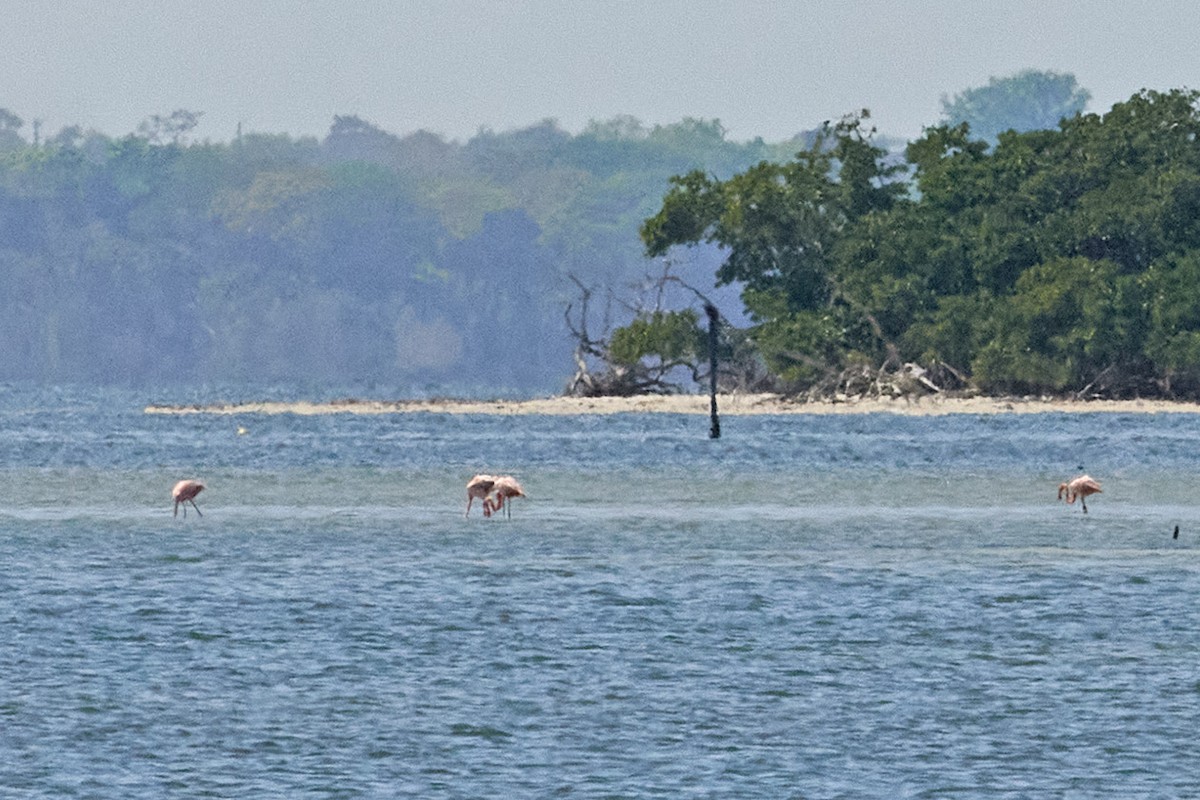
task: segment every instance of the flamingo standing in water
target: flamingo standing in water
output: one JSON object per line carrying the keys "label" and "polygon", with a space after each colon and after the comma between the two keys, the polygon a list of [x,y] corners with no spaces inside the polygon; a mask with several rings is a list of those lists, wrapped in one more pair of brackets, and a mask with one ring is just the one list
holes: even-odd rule
{"label": "flamingo standing in water", "polygon": [[[492,512],[498,511],[505,508],[505,501],[518,497],[526,497],[523,488],[513,476],[500,476],[495,478],[493,488],[495,498],[485,499],[485,510],[490,503]],[[511,519],[511,501],[506,511],[507,516]]]}
{"label": "flamingo standing in water", "polygon": [[485,517],[490,517],[492,512],[488,496],[497,480],[492,475],[480,474],[471,478],[467,484],[467,505],[464,517],[468,517],[473,500],[477,497],[483,501],[483,512]]}
{"label": "flamingo standing in water", "polygon": [[1077,496],[1080,500],[1083,512],[1087,514],[1086,499],[1089,495],[1102,492],[1100,485],[1096,480],[1085,474],[1059,485],[1058,490],[1058,499],[1064,499],[1069,504],[1073,504]]}
{"label": "flamingo standing in water", "polygon": [[174,516],[178,516],[178,511],[181,504],[183,505],[185,519],[187,514],[187,505],[189,501],[201,517],[202,513],[193,500],[206,487],[200,481],[190,479],[186,479],[178,482],[172,489],[172,495],[174,502]]}

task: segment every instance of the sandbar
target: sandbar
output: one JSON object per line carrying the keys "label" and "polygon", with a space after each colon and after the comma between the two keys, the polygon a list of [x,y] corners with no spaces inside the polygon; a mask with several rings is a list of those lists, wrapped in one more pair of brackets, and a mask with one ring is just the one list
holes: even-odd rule
{"label": "sandbar", "polygon": [[[453,414],[530,415],[578,415],[636,413],[710,414],[708,395],[678,394],[623,397],[551,397],[517,400],[422,399],[389,401],[352,398],[322,402],[299,400],[182,405],[147,405],[146,414],[293,414],[298,415],[428,413]],[[1038,398],[954,397],[931,395],[915,398],[879,398],[804,402],[773,394],[725,394],[717,397],[720,416],[810,414],[816,415],[884,413],[911,416],[934,416],[956,414],[996,415],[1001,414],[1064,413],[1200,413],[1200,404],[1159,400],[1071,400]]]}

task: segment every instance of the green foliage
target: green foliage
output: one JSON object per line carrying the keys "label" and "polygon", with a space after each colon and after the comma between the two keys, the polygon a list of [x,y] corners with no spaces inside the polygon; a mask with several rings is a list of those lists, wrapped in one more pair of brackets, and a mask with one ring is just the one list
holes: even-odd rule
{"label": "green foliage", "polygon": [[935,308],[915,318],[912,325],[901,334],[900,341],[905,351],[923,363],[943,362],[965,372],[972,364],[976,354],[987,340],[988,332],[982,321],[994,319],[996,300],[985,291],[971,294],[952,294],[939,297]]}
{"label": "green foliage", "polygon": [[1149,329],[1145,351],[1147,356],[1160,367],[1166,386],[1171,389],[1193,393],[1200,391],[1200,250],[1193,250],[1156,261],[1140,279],[1149,308]]}
{"label": "green foliage", "polygon": [[843,326],[831,310],[823,311],[788,311],[773,317],[755,328],[752,339],[761,351],[768,366],[788,387],[797,388],[811,385],[826,377],[832,370],[831,365],[841,363],[843,356]]}
{"label": "green foliage", "polygon": [[652,358],[668,368],[683,365],[693,366],[700,355],[706,352],[705,333],[699,327],[697,314],[692,308],[679,311],[656,311],[638,315],[631,323],[614,331],[610,344],[610,354],[614,363],[629,367],[640,364],[643,360]]}
{"label": "green foliage", "polygon": [[994,143],[1000,134],[1008,130],[1020,132],[1056,128],[1062,119],[1070,118],[1083,111],[1091,97],[1088,91],[1079,87],[1073,75],[1031,69],[1003,78],[992,77],[986,86],[965,90],[952,98],[942,97],[943,119],[949,127],[967,123],[973,135]]}
{"label": "green foliage", "polygon": [[249,186],[241,190],[227,190],[214,199],[214,213],[230,230],[254,236],[264,236],[278,242],[294,241],[303,242],[316,226],[317,195],[331,187],[331,181],[327,171],[319,168],[302,166],[284,170],[259,172]]}
{"label": "green foliage", "polygon": [[[991,147],[965,123],[932,128],[905,149],[907,165],[891,163],[863,129],[864,114],[827,129],[789,164],[760,163],[722,182],[696,171],[674,179],[658,213],[646,220],[640,231],[648,254],[663,255],[673,247],[716,242],[727,253],[717,278],[741,285],[752,337],[772,371],[799,390],[832,385],[828,376],[864,368],[895,371],[905,362],[948,366],[984,391],[1118,396],[1145,393],[1200,395],[1200,180],[1200,119],[1195,91],[1141,92],[1104,115],[1074,115],[1053,129],[1000,132]],[[1044,83],[1025,73],[1019,81],[991,87],[1011,98]]]}
{"label": "green foliage", "polygon": [[690,245],[705,241],[726,247],[730,254],[717,276],[721,284],[740,282],[753,291],[781,291],[793,311],[817,308],[830,297],[828,275],[830,250],[845,226],[869,213],[889,209],[904,187],[889,180],[898,170],[883,163],[884,150],[874,146],[863,126],[866,112],[832,125],[827,124],[811,146],[786,164],[763,161],[723,182],[696,171],[674,179],[659,213],[644,222],[641,232],[648,256],[661,255],[674,245]]}
{"label": "green foliage", "polygon": [[996,306],[989,323],[991,331],[973,364],[977,380],[985,391],[1020,392],[1061,392],[1084,384],[1138,345],[1121,339],[1119,318],[1118,268],[1113,262],[1076,257],[1054,259],[1023,272],[1013,293]]}
{"label": "green foliage", "polygon": [[[933,310],[919,316],[902,338],[910,355],[970,367],[980,388],[989,392],[1109,393],[1196,392],[1197,353],[1191,346],[1189,271],[1200,242],[1196,216],[1200,159],[1195,143],[1199,131],[1195,92],[1142,92],[1102,116],[1086,115],[1064,121],[1060,130],[1001,134],[994,150],[986,152],[965,139],[963,130],[936,129],[909,148],[921,194],[912,223],[932,225],[943,247],[912,249],[906,259],[917,263],[950,246],[962,254],[957,263],[971,270]],[[961,266],[946,265],[961,274]]]}
{"label": "green foliage", "polygon": [[640,231],[648,256],[664,255],[672,246],[714,242],[727,250],[727,257],[717,274],[719,284],[740,284],[748,314],[758,325],[753,334],[770,366],[791,382],[813,374],[813,358],[838,360],[862,345],[861,315],[844,300],[837,269],[838,249],[856,226],[894,207],[904,191],[904,185],[893,179],[900,167],[885,162],[886,152],[873,144],[864,111],[834,125],[826,124],[809,146],[786,164],[763,161],[722,182],[697,171],[674,179],[658,213],[645,221]]}
{"label": "green foliage", "polygon": [[722,212],[722,200],[720,183],[709,178],[704,172],[697,170],[681,176],[670,177],[671,188],[663,200],[661,210],[653,217],[644,221],[641,230],[641,236],[646,245],[646,252],[649,257],[662,256],[671,246],[682,243],[693,243],[703,240],[712,241],[709,232]]}
{"label": "green foliage", "polygon": [[[151,119],[140,135],[113,139],[74,127],[34,144],[23,140],[15,113],[0,119],[0,379],[148,382],[245,380],[351,381],[545,391],[559,387],[573,360],[562,313],[574,286],[627,286],[645,277],[647,256],[670,257],[677,246],[700,248],[705,261],[722,257],[714,282],[740,290],[749,326],[729,334],[743,364],[766,365],[775,384],[808,391],[846,370],[897,370],[906,362],[947,366],[986,391],[1200,396],[1200,127],[1195,91],[1143,92],[1101,114],[1076,114],[1051,129],[999,132],[991,142],[966,123],[929,128],[901,154],[881,147],[865,111],[777,144],[730,142],[716,119],[647,127],[628,117],[594,123],[574,137],[550,121],[509,133],[485,132],[463,144],[425,133],[398,137],[355,117],[338,117],[324,141],[248,133],[227,144],[190,143],[191,111]],[[696,312],[668,310],[606,315],[615,366],[629,371],[628,387],[661,386],[659,370],[694,367],[702,348]]]}
{"label": "green foliage", "polygon": [[893,263],[941,261],[943,274],[960,276],[939,290],[935,308],[919,314],[902,338],[909,356],[941,360],[972,369],[978,385],[986,391],[1075,392],[1100,381],[1108,392],[1151,391],[1182,364],[1163,359],[1172,349],[1146,303],[1147,292],[1159,298],[1158,311],[1164,311],[1162,287],[1172,272],[1159,264],[1200,246],[1194,213],[1200,165],[1193,142],[1198,132],[1194,92],[1143,92],[1103,116],[1085,115],[1064,122],[1060,130],[1002,134],[990,153],[966,138],[964,129],[935,128],[908,149],[921,195],[907,223],[930,230],[930,239],[891,259]]}

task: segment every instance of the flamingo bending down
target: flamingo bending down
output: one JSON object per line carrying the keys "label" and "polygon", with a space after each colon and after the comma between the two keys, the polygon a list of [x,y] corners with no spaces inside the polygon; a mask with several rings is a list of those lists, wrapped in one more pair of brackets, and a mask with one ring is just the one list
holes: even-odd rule
{"label": "flamingo bending down", "polygon": [[483,512],[485,517],[490,517],[492,510],[489,503],[488,496],[494,485],[496,480],[492,475],[480,474],[471,478],[466,487],[467,491],[467,504],[464,517],[468,517],[473,500],[477,497],[483,501]]}
{"label": "flamingo bending down", "polygon": [[1064,499],[1069,504],[1073,504],[1077,496],[1080,500],[1083,512],[1087,514],[1086,499],[1089,495],[1102,492],[1100,485],[1096,480],[1085,474],[1061,484],[1058,488],[1058,499]]}
{"label": "flamingo bending down", "polygon": [[172,495],[174,502],[174,512],[173,516],[177,516],[180,505],[183,504],[185,519],[187,514],[186,505],[189,501],[200,516],[204,516],[193,500],[206,487],[200,481],[190,479],[186,479],[178,482],[172,489]]}
{"label": "flamingo bending down", "polygon": [[[485,499],[485,510],[490,503],[492,513],[505,508],[505,501],[518,497],[527,497],[520,484],[513,476],[501,476],[495,478],[493,487],[494,498]],[[507,516],[511,518],[511,501],[506,511]]]}

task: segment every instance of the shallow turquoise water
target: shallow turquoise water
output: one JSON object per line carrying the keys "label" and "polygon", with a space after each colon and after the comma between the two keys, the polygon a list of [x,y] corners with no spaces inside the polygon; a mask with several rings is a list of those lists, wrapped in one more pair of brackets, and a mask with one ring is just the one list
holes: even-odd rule
{"label": "shallow turquoise water", "polygon": [[[708,441],[706,418],[638,415],[605,418],[144,416],[145,396],[7,387],[0,391],[0,797],[148,797],[1187,797],[1200,793],[1195,723],[1200,717],[1200,447],[1200,420],[1189,416],[1069,415],[946,418],[846,417],[724,418],[722,440]],[[508,520],[463,519],[465,480],[478,471],[516,473],[531,495]],[[1087,514],[1054,501],[1056,483],[1084,468],[1105,484]],[[172,518],[169,486],[194,475],[210,485],[198,500],[204,517]]]}

